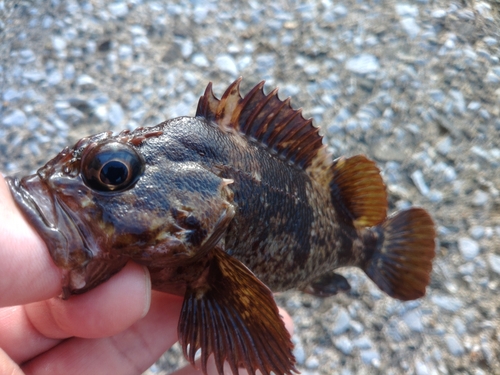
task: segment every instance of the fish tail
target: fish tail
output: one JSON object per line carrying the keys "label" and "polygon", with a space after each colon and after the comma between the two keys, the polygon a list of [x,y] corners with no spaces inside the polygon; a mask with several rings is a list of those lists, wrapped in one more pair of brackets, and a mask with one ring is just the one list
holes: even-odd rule
{"label": "fish tail", "polygon": [[402,300],[413,300],[425,296],[426,288],[430,281],[430,274],[432,270],[432,260],[435,255],[435,234],[434,224],[430,216],[423,208],[411,208],[389,217],[379,225],[368,229],[363,236],[365,254],[373,254],[362,266],[366,274],[376,283],[378,287],[392,297]]}

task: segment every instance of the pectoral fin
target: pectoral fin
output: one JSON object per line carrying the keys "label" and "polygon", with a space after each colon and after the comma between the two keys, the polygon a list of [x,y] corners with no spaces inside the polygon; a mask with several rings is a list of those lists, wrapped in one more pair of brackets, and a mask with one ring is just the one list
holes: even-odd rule
{"label": "pectoral fin", "polygon": [[204,275],[198,281],[187,287],[178,327],[179,339],[185,356],[194,365],[196,351],[201,348],[201,370],[207,375],[207,360],[213,353],[218,373],[222,375],[224,362],[228,362],[234,375],[238,375],[238,367],[243,367],[252,375],[259,369],[263,375],[270,375],[271,371],[277,374],[287,375],[297,371],[294,366],[295,359],[292,353],[293,346],[270,290],[259,280],[243,264],[220,249],[216,248],[212,250],[213,258]]}

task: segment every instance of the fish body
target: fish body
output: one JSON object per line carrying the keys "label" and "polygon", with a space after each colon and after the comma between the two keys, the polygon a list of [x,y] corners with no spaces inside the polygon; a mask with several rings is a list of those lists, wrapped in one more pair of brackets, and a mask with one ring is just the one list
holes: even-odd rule
{"label": "fish body", "polygon": [[237,79],[218,100],[209,86],[200,100],[195,117],[179,117],[149,128],[140,128],[115,135],[108,132],[81,139],[74,147],[65,149],[34,175],[8,181],[13,196],[25,215],[46,242],[54,261],[63,271],[63,297],[85,292],[106,280],[131,260],[149,267],[154,290],[186,296],[179,323],[179,338],[186,356],[193,364],[196,351],[201,348],[202,368],[205,373],[207,358],[213,353],[220,374],[224,362],[228,361],[234,374],[243,366],[253,375],[258,368],[263,374],[291,374],[295,369],[290,338],[279,316],[271,291],[281,291],[294,288],[323,297],[350,289],[347,280],[333,271],[342,266],[361,267],[379,287],[391,296],[404,300],[419,298],[424,295],[432,267],[435,232],[432,220],[424,209],[412,208],[388,217],[385,187],[376,164],[362,155],[331,160],[316,128],[289,104],[289,99],[280,101],[276,90],[265,96],[260,83],[242,98]]}

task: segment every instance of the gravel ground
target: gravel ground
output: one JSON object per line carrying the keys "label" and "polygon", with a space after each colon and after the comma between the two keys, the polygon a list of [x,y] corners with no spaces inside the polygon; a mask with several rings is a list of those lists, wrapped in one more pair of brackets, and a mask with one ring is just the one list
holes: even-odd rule
{"label": "gravel ground", "polygon": [[[194,115],[197,100],[210,80],[219,96],[236,77],[243,75],[243,92],[265,78],[267,91],[279,85],[281,97],[293,96],[292,102],[320,125],[335,155],[366,154],[378,162],[387,183],[392,211],[415,204],[429,210],[437,222],[439,241],[431,285],[425,298],[403,304],[384,295],[359,270],[342,269],[352,286],[350,293],[322,300],[295,292],[282,293],[275,298],[292,316],[296,325],[295,354],[302,374],[500,374],[500,304],[498,297],[500,270],[500,40],[499,2],[426,0],[414,1],[308,1],[305,5],[295,1],[251,2],[184,0],[169,4],[159,1],[132,0],[32,1],[0,1],[0,170],[7,174],[21,175],[34,171],[63,147],[90,133],[151,125],[179,115]],[[167,374],[184,362],[176,346],[145,374]]]}

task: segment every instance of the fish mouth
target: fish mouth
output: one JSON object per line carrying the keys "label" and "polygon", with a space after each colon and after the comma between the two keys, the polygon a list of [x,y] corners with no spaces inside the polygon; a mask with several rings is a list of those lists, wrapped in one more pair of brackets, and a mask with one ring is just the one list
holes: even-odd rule
{"label": "fish mouth", "polygon": [[[85,245],[77,228],[70,217],[56,200],[48,184],[37,175],[30,175],[20,179],[7,177],[6,180],[12,195],[17,205],[27,220],[35,229],[45,242],[56,265],[64,269],[69,270],[76,267],[70,256],[72,249],[85,249]],[[86,260],[79,258],[80,263],[81,267]]]}

